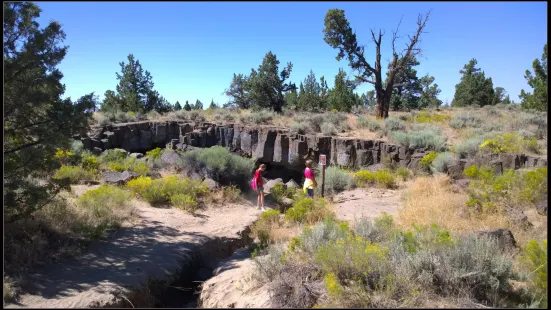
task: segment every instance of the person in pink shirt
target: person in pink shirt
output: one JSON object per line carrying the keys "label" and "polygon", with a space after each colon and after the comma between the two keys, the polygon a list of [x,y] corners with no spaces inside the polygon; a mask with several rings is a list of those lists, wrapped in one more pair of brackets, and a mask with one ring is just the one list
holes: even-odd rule
{"label": "person in pink shirt", "polygon": [[257,170],[256,169],[255,174],[253,179],[254,185],[253,189],[258,193],[257,204],[257,209],[259,209],[259,211],[262,206],[262,210],[265,211],[264,202],[263,183],[262,172],[266,170],[266,166],[265,164],[261,164]]}
{"label": "person in pink shirt", "polygon": [[303,190],[307,193],[307,197],[309,198],[313,198],[314,194],[314,188],[318,187],[317,186],[317,183],[315,178],[314,171],[312,168],[312,160],[307,160],[305,164],[306,166],[304,173],[305,179]]}

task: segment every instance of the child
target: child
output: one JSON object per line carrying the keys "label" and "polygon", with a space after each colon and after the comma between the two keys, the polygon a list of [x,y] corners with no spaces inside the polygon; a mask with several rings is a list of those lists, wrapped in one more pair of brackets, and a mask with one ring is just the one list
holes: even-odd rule
{"label": "child", "polygon": [[313,198],[314,194],[314,188],[317,187],[317,183],[315,177],[314,172],[312,168],[312,160],[307,160],[305,164],[306,166],[304,173],[305,179],[304,186],[303,188],[304,192],[307,192],[307,197],[309,198]]}
{"label": "child", "polygon": [[266,170],[266,166],[265,164],[261,164],[257,170],[256,169],[255,174],[253,180],[255,185],[254,189],[256,190],[258,194],[257,203],[257,209],[260,210],[260,206],[262,206],[262,211],[265,211],[264,202],[263,183],[262,172]]}

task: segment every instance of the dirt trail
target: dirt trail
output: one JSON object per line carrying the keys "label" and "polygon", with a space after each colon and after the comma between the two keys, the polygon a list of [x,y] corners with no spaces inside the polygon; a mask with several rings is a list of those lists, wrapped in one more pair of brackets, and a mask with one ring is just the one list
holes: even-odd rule
{"label": "dirt trail", "polygon": [[[271,304],[267,285],[257,287],[251,279],[251,275],[254,269],[254,264],[249,251],[241,250],[219,264],[214,276],[203,283],[200,299],[201,306],[207,308],[270,308]],[[335,196],[335,211],[337,219],[346,220],[352,222],[360,217],[375,218],[383,212],[393,215],[397,214],[401,208],[400,196],[401,192],[397,190],[377,189],[357,189],[343,192]]]}
{"label": "dirt trail", "polygon": [[254,222],[261,213],[251,203],[226,205],[197,212],[195,217],[177,209],[171,208],[153,208],[148,203],[138,202],[135,207],[139,218],[134,224],[125,226],[117,232],[113,239],[97,243],[91,247],[86,255],[44,268],[39,272],[32,274],[27,282],[32,284],[15,304],[7,304],[6,307],[51,308],[83,308],[97,301],[101,306],[112,299],[111,292],[116,289],[136,287],[152,276],[161,277],[167,276],[181,265],[181,260],[190,259],[192,250],[196,246],[214,237],[227,237],[236,238],[238,233]]}
{"label": "dirt trail", "polygon": [[372,219],[384,212],[394,216],[398,213],[401,206],[400,196],[401,191],[397,190],[381,189],[374,188],[366,189],[359,188],[352,190],[343,192],[338,194],[334,197],[335,211],[337,219],[349,221],[352,223],[357,219],[364,217]]}

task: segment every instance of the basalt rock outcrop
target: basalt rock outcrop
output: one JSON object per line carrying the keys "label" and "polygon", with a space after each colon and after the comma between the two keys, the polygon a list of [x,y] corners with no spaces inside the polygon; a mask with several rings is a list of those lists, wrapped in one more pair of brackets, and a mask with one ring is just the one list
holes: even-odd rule
{"label": "basalt rock outcrop", "polygon": [[[96,129],[89,137],[79,137],[87,150],[121,148],[129,152],[138,152],[143,153],[156,147],[186,150],[216,146],[222,146],[237,154],[255,159],[260,162],[298,172],[302,170],[307,159],[313,159],[316,163],[321,153],[327,155],[327,164],[350,168],[366,167],[383,163],[392,163],[415,170],[420,169],[419,162],[426,153],[425,149],[413,149],[380,140],[366,140],[338,137],[292,134],[288,129],[262,125],[254,126],[235,124],[222,125],[211,123],[194,124],[174,121],[160,122],[142,121],[142,122],[115,124]],[[474,164],[492,166],[498,172],[508,169],[547,167],[547,157],[528,156],[523,154],[495,153],[497,154],[480,154],[474,158],[457,160],[448,167],[448,173],[455,179],[462,178],[462,171],[467,165]]]}

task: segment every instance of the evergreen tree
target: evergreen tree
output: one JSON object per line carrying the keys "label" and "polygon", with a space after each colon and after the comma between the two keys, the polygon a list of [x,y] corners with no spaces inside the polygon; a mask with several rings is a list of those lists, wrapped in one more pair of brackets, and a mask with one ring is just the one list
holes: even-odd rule
{"label": "evergreen tree", "polygon": [[175,104],[174,109],[175,111],[179,111],[182,110],[182,106],[180,104],[178,100]]}
{"label": "evergreen tree", "polygon": [[186,100],[185,104],[183,108],[185,111],[190,111],[192,110],[191,106],[190,106],[188,101]]}
{"label": "evergreen tree", "polygon": [[231,98],[229,104],[236,106],[242,109],[249,109],[251,106],[251,102],[250,97],[248,93],[249,92],[248,77],[241,74],[236,75],[234,72],[232,82],[230,88],[225,91],[226,95]]}
{"label": "evergreen tree", "polygon": [[202,102],[198,99],[197,99],[195,104],[193,108],[193,109],[198,110],[203,110],[203,106]]}
{"label": "evergreen tree", "polygon": [[285,106],[290,109],[294,109],[293,110],[298,108],[298,104],[299,100],[298,95],[296,88],[285,93]]}
{"label": "evergreen tree", "polygon": [[519,97],[521,100],[521,107],[527,109],[535,109],[541,111],[547,111],[548,100],[547,95],[548,70],[547,65],[547,44],[545,44],[543,49],[544,51],[542,55],[541,62],[539,59],[535,59],[532,65],[535,76],[528,70],[526,70],[525,77],[529,85],[533,89],[533,93],[528,93],[523,90],[522,89]]}
{"label": "evergreen tree", "polygon": [[32,2],[4,2],[4,134],[4,222],[11,222],[27,217],[50,201],[63,187],[62,183],[56,182],[50,178],[53,171],[58,167],[54,156],[57,148],[68,148],[74,134],[85,134],[88,130],[88,121],[94,108],[97,104],[97,98],[93,93],[83,96],[73,103],[70,98],[62,99],[65,88],[61,81],[63,75],[57,67],[66,55],[68,47],[60,45],[66,37],[59,22],[50,21],[45,28],[40,28],[38,21],[42,9]]}
{"label": "evergreen tree", "polygon": [[211,109],[216,109],[217,107],[217,106],[214,102],[212,98],[211,101],[209,108],[209,109],[213,110]]}
{"label": "evergreen tree", "polygon": [[419,82],[421,89],[421,93],[418,102],[418,108],[421,109],[429,107],[438,107],[442,105],[442,101],[437,97],[441,91],[438,87],[438,84],[434,84],[435,78],[427,74],[419,80]]}
{"label": "evergreen tree", "polygon": [[358,103],[353,92],[353,84],[349,82],[346,78],[346,73],[340,68],[338,73],[335,78],[334,88],[329,91],[328,102],[329,108],[334,109],[338,111],[350,112],[352,107]]}
{"label": "evergreen tree", "polygon": [[460,82],[456,85],[456,89],[453,101],[452,102],[452,106],[460,107],[473,105],[484,106],[493,104],[495,96],[492,79],[490,78],[486,78],[484,73],[480,68],[476,68],[477,62],[474,58],[468,62],[460,72],[463,75]]}
{"label": "evergreen tree", "polygon": [[320,85],[317,81],[315,75],[311,69],[309,75],[305,78],[304,83],[301,83],[301,91],[299,95],[299,106],[301,110],[312,111],[318,110],[321,106],[320,97],[321,89]]}
{"label": "evergreen tree", "polygon": [[319,104],[322,109],[327,109],[328,104],[328,100],[329,88],[327,84],[327,82],[324,76],[321,76],[320,79],[320,104]]}
{"label": "evergreen tree", "polygon": [[[391,109],[395,111],[400,110],[406,110],[417,109],[418,107],[421,90],[422,88],[418,77],[417,76],[417,72],[413,67],[417,66],[420,64],[414,55],[406,59],[405,60],[404,68],[396,73],[395,82],[396,84],[394,88],[390,103]],[[391,64],[389,64],[389,72],[390,70]],[[389,73],[387,71],[387,79]]]}

